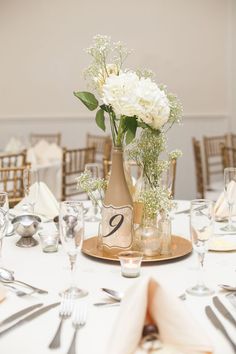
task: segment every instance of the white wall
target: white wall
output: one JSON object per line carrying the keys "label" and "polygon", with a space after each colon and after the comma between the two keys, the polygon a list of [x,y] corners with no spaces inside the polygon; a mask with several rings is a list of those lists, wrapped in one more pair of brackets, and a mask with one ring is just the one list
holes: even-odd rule
{"label": "white wall", "polygon": [[170,133],[169,148],[181,148],[185,154],[178,166],[177,198],[191,198],[195,196],[195,183],[192,159],[191,137],[226,132],[232,122],[229,96],[232,89],[230,74],[232,64],[230,59],[232,39],[230,33],[229,21],[233,20],[230,9],[231,2],[236,0],[149,0],[144,2],[135,0],[124,1],[104,0],[89,2],[83,2],[79,0],[43,0],[39,1],[25,0],[2,0],[0,4],[0,41],[1,45],[0,68],[0,147],[4,146],[10,136],[15,135],[26,137],[31,131],[62,131],[64,145],[73,146],[83,146],[85,133],[92,130],[97,131],[91,114],[73,96],[72,91],[86,88],[81,72],[88,64],[89,58],[83,49],[90,45],[92,36],[98,33],[111,35],[114,40],[123,40],[134,52],[127,62],[129,68],[151,68],[156,74],[157,81],[166,83],[172,92],[176,92],[183,103],[185,116],[183,126],[174,128]]}

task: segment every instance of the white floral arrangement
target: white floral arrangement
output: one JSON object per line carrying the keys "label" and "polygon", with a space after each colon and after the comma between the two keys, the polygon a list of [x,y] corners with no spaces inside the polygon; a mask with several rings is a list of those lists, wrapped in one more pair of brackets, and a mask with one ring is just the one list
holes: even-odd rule
{"label": "white floral arrangement", "polygon": [[167,131],[173,123],[179,122],[182,114],[182,107],[176,96],[168,92],[165,86],[156,84],[153,80],[153,74],[149,71],[140,72],[127,69],[123,69],[123,64],[130,52],[121,42],[112,43],[111,38],[107,36],[98,35],[93,38],[93,45],[87,49],[87,53],[92,57],[92,61],[85,73],[85,76],[94,93],[84,91],[74,92],[75,96],[80,99],[87,108],[92,111],[97,110],[96,115],[96,123],[102,130],[106,130],[105,116],[109,118],[114,146],[123,147],[124,143],[128,144],[135,138],[137,127],[150,129],[159,133],[165,126]]}

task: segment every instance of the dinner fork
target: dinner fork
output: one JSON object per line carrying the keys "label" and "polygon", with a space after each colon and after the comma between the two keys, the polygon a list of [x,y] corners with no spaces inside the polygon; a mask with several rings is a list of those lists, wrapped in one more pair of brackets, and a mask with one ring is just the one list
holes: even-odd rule
{"label": "dinner fork", "polygon": [[73,314],[73,320],[72,320],[74,328],[74,334],[69,348],[67,352],[67,354],[76,354],[76,339],[78,330],[83,327],[86,323],[87,313],[87,307],[84,303],[84,305],[81,305],[76,308]]}
{"label": "dinner fork", "polygon": [[60,345],[61,331],[64,320],[70,317],[72,313],[74,303],[70,295],[66,294],[67,295],[64,295],[60,305],[59,311],[59,315],[60,321],[56,332],[53,338],[48,347],[51,349],[55,349],[60,347]]}

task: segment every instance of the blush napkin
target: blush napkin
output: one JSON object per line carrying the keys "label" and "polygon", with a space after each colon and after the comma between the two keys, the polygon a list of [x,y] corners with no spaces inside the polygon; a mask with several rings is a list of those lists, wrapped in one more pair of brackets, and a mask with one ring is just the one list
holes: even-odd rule
{"label": "blush napkin", "polygon": [[[39,182],[39,189],[38,196],[37,200],[35,204],[35,208],[34,213],[39,215],[40,216],[45,216],[50,218],[54,218],[59,212],[59,204],[53,194],[44,182]],[[23,204],[27,203],[27,198],[25,198],[15,206],[14,210],[18,211],[22,210],[22,208]],[[30,202],[35,194],[35,190],[36,186],[34,183],[30,188],[30,191],[28,201]]]}
{"label": "blush napkin", "polygon": [[[222,192],[217,200],[215,204],[215,217],[218,218],[227,218],[229,215],[229,209],[228,205],[224,192]],[[232,215],[235,216],[236,216],[236,183],[235,181],[231,181],[228,186],[229,192],[231,195],[233,199],[234,197],[235,202]]]}
{"label": "blush napkin", "polygon": [[147,315],[149,315],[157,326],[159,331],[160,339],[163,345],[163,349],[157,351],[157,353],[196,354],[208,354],[213,352],[212,346],[205,333],[188,312],[184,304],[177,298],[168,291],[160,284],[152,278],[145,278],[132,286],[127,292],[122,302],[119,314],[108,345],[108,350],[109,354],[138,354],[143,352],[138,349],[142,333],[143,327],[146,322]]}

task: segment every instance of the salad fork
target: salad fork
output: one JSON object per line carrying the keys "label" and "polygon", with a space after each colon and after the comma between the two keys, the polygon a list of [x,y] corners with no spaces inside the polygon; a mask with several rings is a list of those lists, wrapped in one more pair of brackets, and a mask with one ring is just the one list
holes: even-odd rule
{"label": "salad fork", "polygon": [[81,305],[76,308],[73,314],[73,318],[74,334],[69,348],[67,354],[76,354],[76,339],[78,330],[82,328],[86,324],[87,312],[87,307],[84,303],[84,305]]}
{"label": "salad fork", "polygon": [[74,305],[72,298],[67,294],[65,295],[64,295],[60,305],[59,311],[59,315],[60,321],[56,332],[53,338],[48,347],[51,349],[54,349],[59,348],[61,343],[60,342],[62,326],[65,319],[69,318],[71,316],[73,308],[73,303]]}

